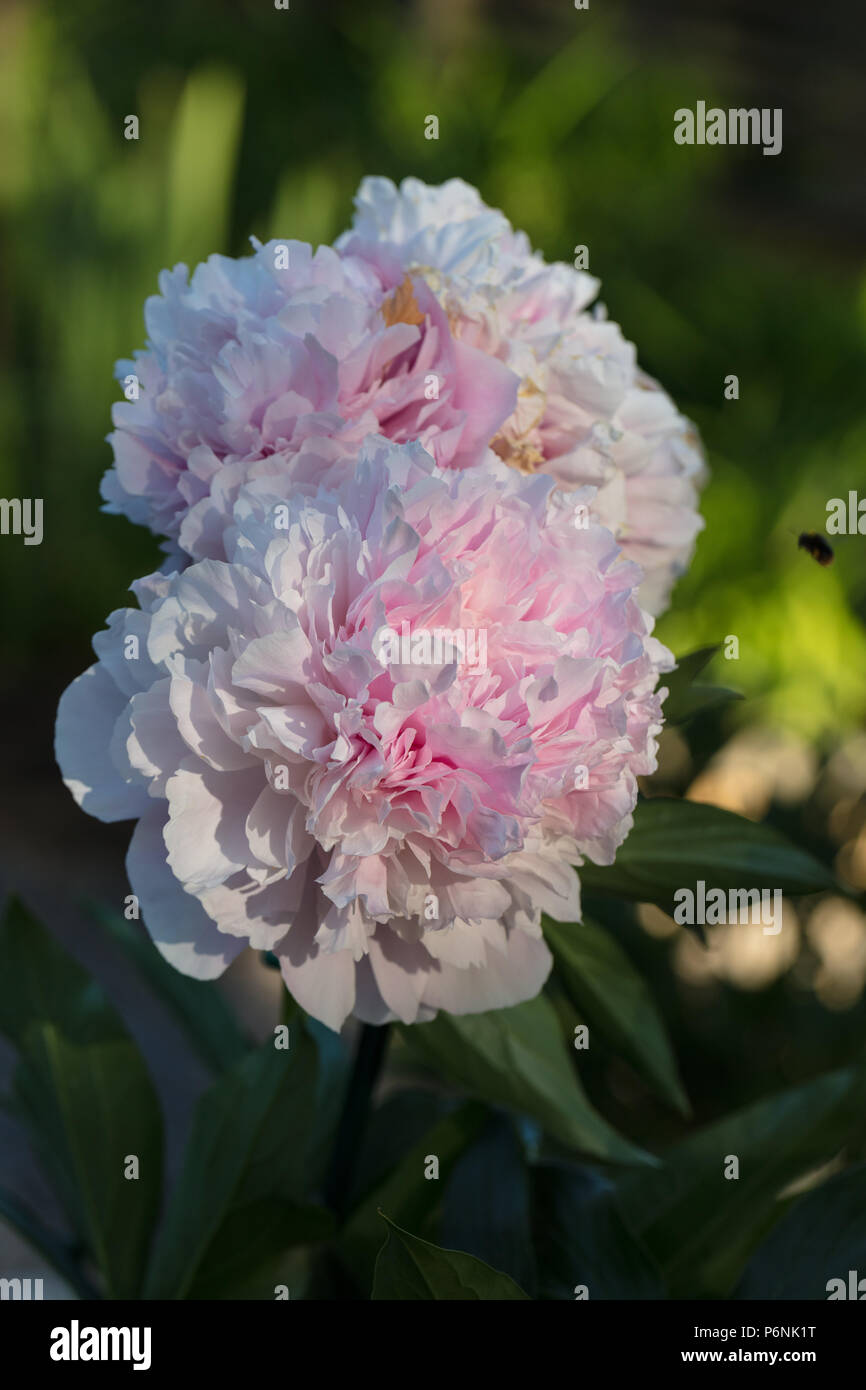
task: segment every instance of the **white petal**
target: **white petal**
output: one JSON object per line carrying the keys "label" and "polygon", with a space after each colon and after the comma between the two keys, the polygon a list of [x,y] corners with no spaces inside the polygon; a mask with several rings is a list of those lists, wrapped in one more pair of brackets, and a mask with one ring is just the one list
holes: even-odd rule
{"label": "white petal", "polygon": [[196,898],[185,892],[168,867],[163,832],[167,809],[164,803],[150,808],[136,826],[127,856],[127,871],[131,887],[139,900],[145,925],[163,957],[180,972],[201,979],[213,979],[220,975],[247,944],[246,940],[228,936],[219,931]]}
{"label": "white petal", "polygon": [[441,964],[438,972],[428,975],[422,1003],[431,1007],[444,1009],[453,1014],[467,1014],[508,1007],[535,997],[543,986],[552,966],[552,958],[544,942],[515,930],[509,937],[505,953],[490,951],[485,965],[462,968]]}
{"label": "white petal", "polygon": [[127,699],[101,664],[97,663],[72,682],[61,698],[58,710],[55,739],[55,753],[65,784],[81,807],[99,819],[108,822],[134,818],[143,813],[149,805],[146,788],[139,782],[126,781],[110,757],[111,731],[127,708]]}
{"label": "white petal", "polygon": [[166,787],[169,815],[165,836],[169,865],[180,881],[193,891],[216,886],[236,872],[249,866],[253,857],[245,831],[246,819],[264,783],[264,771],[260,766],[248,772],[218,773],[190,760],[173,775]]}

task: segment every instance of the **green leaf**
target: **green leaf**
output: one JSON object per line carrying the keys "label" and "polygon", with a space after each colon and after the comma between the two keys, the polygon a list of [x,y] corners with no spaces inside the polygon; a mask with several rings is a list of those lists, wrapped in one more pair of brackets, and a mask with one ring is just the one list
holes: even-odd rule
{"label": "green leaf", "polygon": [[597,1027],[601,1035],[682,1114],[688,1115],[690,1110],[663,1022],[648,987],[612,934],[588,920],[574,924],[555,923],[545,917],[543,921],[545,937],[554,955],[560,978],[570,999],[590,1027]]}
{"label": "green leaf", "polygon": [[778,889],[789,895],[812,893],[838,887],[831,871],[770,826],[752,822],[733,813],[711,806],[673,798],[658,797],[637,802],[632,830],[618,851],[614,865],[602,867],[584,862],[579,871],[582,884],[590,892],[656,904],[669,913],[673,913],[675,892],[703,880],[709,889],[755,888]]}
{"label": "green leaf", "polygon": [[241,1032],[231,1010],[213,983],[196,980],[177,971],[164,960],[145,930],[102,906],[91,903],[89,909],[100,923],[137,967],[156,996],[166,1005],[183,1028],[199,1055],[211,1070],[221,1071],[239,1061],[251,1048]]}
{"label": "green leaf", "polygon": [[445,1246],[464,1251],[507,1273],[525,1289],[535,1290],[535,1273],[530,1216],[530,1192],[529,1173],[523,1149],[512,1121],[503,1114],[490,1114],[483,1132],[457,1161],[445,1188],[438,1240]]}
{"label": "green leaf", "polygon": [[588,1170],[564,1163],[544,1163],[532,1168],[533,1202],[533,1227],[540,1273],[539,1290],[541,1298],[574,1301],[576,1286],[585,1286],[589,1299],[664,1299],[665,1291],[659,1271],[645,1248],[629,1231],[615,1206],[613,1185]]}
{"label": "green leaf", "polygon": [[664,703],[664,716],[667,724],[680,724],[697,715],[722,706],[730,701],[742,699],[742,693],[724,687],[695,684],[696,678],[720,649],[719,643],[695,651],[680,659],[676,669],[663,677],[663,683],[668,689],[668,695]]}
{"label": "green leaf", "polygon": [[695,650],[677,659],[677,665],[674,671],[664,675],[664,684],[668,686],[671,696],[691,685],[721,649],[721,643],[714,643]]}
{"label": "green leaf", "polygon": [[[388,1174],[400,1164],[410,1148],[414,1147],[432,1127],[456,1108],[454,1100],[432,1091],[409,1087],[391,1095],[372,1111],[365,1129],[351,1193],[351,1208],[355,1207],[362,1198],[386,1180]],[[391,1210],[397,1210],[392,1201]]]}
{"label": "green leaf", "polygon": [[0,1217],[22,1237],[31,1247],[45,1258],[82,1300],[97,1300],[101,1295],[83,1273],[67,1246],[59,1236],[45,1227],[37,1216],[11,1193],[0,1188]]}
{"label": "green leaf", "polygon": [[[320,1243],[328,1239],[334,1232],[334,1215],[324,1207],[298,1204],[278,1198],[265,1197],[231,1211],[222,1224],[210,1247],[189,1295],[198,1299],[230,1299],[242,1293],[246,1297],[273,1298],[273,1266],[281,1254],[298,1246]],[[253,1292],[255,1281],[260,1285],[256,1296]]]}
{"label": "green leaf", "polygon": [[[381,1239],[379,1208],[387,1205],[400,1221],[417,1229],[424,1228],[441,1201],[442,1188],[453,1168],[454,1163],[480,1133],[486,1118],[485,1108],[472,1102],[461,1105],[436,1123],[415,1141],[399,1162],[372,1191],[368,1192],[352,1212],[338,1239],[338,1253],[342,1263],[363,1290],[369,1288]],[[426,1163],[431,1154],[439,1159],[439,1181],[424,1178]]]}
{"label": "green leaf", "polygon": [[[674,1297],[727,1297],[749,1255],[782,1211],[778,1198],[783,1187],[832,1157],[863,1130],[866,1107],[866,1086],[862,1072],[847,1068],[769,1097],[702,1130],[665,1152],[662,1170],[624,1175],[617,1184],[617,1201],[629,1227],[650,1251],[668,1280]],[[724,1177],[728,1156],[738,1157],[739,1178]]]}
{"label": "green leaf", "polygon": [[551,1136],[567,1146],[613,1162],[654,1163],[654,1159],[618,1134],[588,1102],[571,1062],[559,1028],[555,1008],[543,995],[511,1008],[476,1015],[454,1016],[441,1013],[434,1021],[400,1028],[410,1052],[437,1072],[444,1073],[469,1094],[535,1118]]}
{"label": "green leaf", "polygon": [[442,1301],[523,1300],[529,1298],[510,1277],[492,1268],[472,1255],[440,1248],[403,1230],[381,1212],[389,1230],[376,1263],[372,1296],[374,1300],[438,1300]]}
{"label": "green leaf", "polygon": [[[162,1133],[160,1108],[144,1063],[134,1043],[129,1038],[82,1045],[69,1040],[53,1023],[31,1024],[23,1043],[13,1085],[19,1110],[30,1130],[34,1147],[69,1216],[104,1275],[108,1297],[133,1299],[138,1293],[161,1198]],[[138,1177],[125,1178],[124,1171],[132,1155],[138,1160]]]}
{"label": "green leaf", "polygon": [[308,1154],[315,1116],[318,1057],[316,1043],[304,1027],[291,1029],[289,1050],[280,1050],[270,1042],[250,1053],[226,1073],[204,1095],[197,1108],[183,1166],[154,1253],[146,1287],[147,1298],[199,1298],[204,1287],[215,1297],[215,1283],[210,1267],[211,1259],[229,1267],[231,1280],[239,1279],[249,1266],[244,1252],[256,1263],[269,1248],[274,1253],[307,1235],[301,1226],[293,1236],[290,1213],[284,1223],[271,1217],[269,1203],[288,1202],[293,1208],[303,1201],[308,1179]]}
{"label": "green leaf", "polygon": [[0,922],[0,1030],[13,1044],[21,1046],[30,1024],[52,1022],[70,1039],[82,1044],[129,1037],[122,1023],[95,981],[59,944],[16,898],[12,898]]}
{"label": "green leaf", "polygon": [[[101,1270],[109,1297],[132,1298],[140,1291],[149,1244],[161,1201],[162,1161],[162,1121],[159,1103],[141,1054],[97,984],[17,901],[12,901],[0,924],[0,1029],[20,1051],[14,1084],[18,1112],[28,1127],[35,1150],[54,1183],[73,1227]],[[124,1177],[129,1155],[139,1159],[139,1178]]]}
{"label": "green leaf", "polygon": [[848,1286],[849,1269],[857,1271],[858,1277],[866,1277],[866,1163],[862,1163],[824,1181],[820,1186],[797,1199],[754,1254],[736,1291],[736,1298],[767,1300],[827,1300],[829,1280],[844,1280],[845,1295],[851,1296]]}
{"label": "green leaf", "polygon": [[696,684],[687,688],[675,701],[665,700],[663,710],[666,724],[675,725],[684,724],[693,718],[722,708],[726,705],[744,699],[743,693],[724,686]]}
{"label": "green leaf", "polygon": [[[232,1281],[229,1292],[219,1296],[234,1301],[275,1301],[277,1286],[285,1285],[291,1300],[311,1298],[320,1296],[309,1292],[312,1272],[321,1256],[319,1244],[292,1245],[271,1256],[237,1281]],[[309,1211],[321,1211],[325,1209],[316,1208]]]}

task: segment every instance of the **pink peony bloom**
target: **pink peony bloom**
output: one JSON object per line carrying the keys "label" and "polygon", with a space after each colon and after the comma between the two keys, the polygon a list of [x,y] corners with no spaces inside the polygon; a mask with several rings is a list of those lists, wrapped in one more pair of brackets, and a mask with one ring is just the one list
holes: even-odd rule
{"label": "pink peony bloom", "polygon": [[[495,460],[486,468],[441,469],[419,445],[396,446],[379,437],[367,441],[354,468],[314,497],[265,476],[242,487],[226,532],[226,560],[203,559],[179,573],[153,575],[133,586],[141,608],[115,612],[93,643],[99,660],[64,692],[58,715],[57,755],[67,785],[82,807],[103,820],[136,819],[127,872],[159,951],[179,970],[204,978],[216,976],[247,945],[276,952],[288,989],[306,1010],[336,1030],[351,1013],[368,1022],[428,1020],[440,1008],[459,1014],[512,1005],[537,994],[552,964],[539,928],[542,910],[566,922],[580,918],[577,863],[610,862],[631,824],[638,775],[652,772],[661,720],[657,678],[673,664],[634,597],[641,571],[624,558],[609,531],[586,518],[587,493],[558,494],[550,477],[525,477]],[[437,650],[442,631],[461,642]]]}
{"label": "pink peony bloom", "polygon": [[169,540],[168,551],[176,564],[192,558],[225,558],[223,534],[240,488],[249,479],[287,474],[302,450],[309,470],[325,482],[336,467],[350,466],[365,435],[378,432],[397,442],[420,440],[440,463],[462,468],[478,461],[514,406],[518,380],[503,363],[451,334],[446,314],[422,277],[407,277],[398,257],[382,253],[373,262],[292,241],[257,246],[254,256],[236,260],[216,255],[197,267],[189,283],[184,265],[160,276],[160,294],[146,301],[147,350],[117,364],[116,373],[138,396],[113,405],[115,466],[105,475],[102,491],[109,511],[122,513]]}
{"label": "pink peony bloom", "polygon": [[455,338],[506,363],[521,381],[516,407],[490,442],[502,459],[522,472],[549,472],[563,488],[595,486],[594,515],[615,532],[627,556],[639,562],[646,573],[639,598],[655,614],[666,608],[673,583],[689,563],[702,522],[696,504],[705,469],[697,435],[658,384],[637,367],[634,348],[599,306],[587,312],[600,287],[597,279],[563,264],[548,265],[501,213],[486,207],[475,189],[455,178],[436,188],[408,178],[398,188],[387,178],[367,178],[360,184],[354,228],[335,243],[342,254],[377,265],[397,255],[406,273],[425,279],[445,309]]}

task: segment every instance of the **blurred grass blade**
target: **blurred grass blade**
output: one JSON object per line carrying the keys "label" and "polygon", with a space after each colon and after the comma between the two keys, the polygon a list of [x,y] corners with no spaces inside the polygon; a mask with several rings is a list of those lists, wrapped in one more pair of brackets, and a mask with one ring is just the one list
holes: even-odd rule
{"label": "blurred grass blade", "polygon": [[167,254],[170,265],[181,260],[191,267],[217,249],[226,252],[231,199],[241,127],[244,98],[244,83],[234,71],[222,66],[201,67],[191,74],[185,86],[171,136],[166,201],[169,212]]}
{"label": "blurred grass blade", "polygon": [[566,45],[519,91],[512,94],[496,132],[497,136],[514,144],[525,145],[554,144],[580,125],[581,121],[636,67],[636,61],[622,47],[611,42],[597,23],[592,29],[580,33]]}

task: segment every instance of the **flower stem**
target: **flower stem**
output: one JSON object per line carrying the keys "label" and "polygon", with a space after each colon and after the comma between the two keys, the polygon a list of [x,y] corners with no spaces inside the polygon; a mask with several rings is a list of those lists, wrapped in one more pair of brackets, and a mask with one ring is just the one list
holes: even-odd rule
{"label": "flower stem", "polygon": [[372,1093],[383,1063],[390,1031],[390,1024],[378,1025],[363,1024],[358,1040],[354,1063],[337,1129],[331,1162],[325,1186],[325,1200],[341,1221],[347,1216],[356,1167],[368,1120]]}

